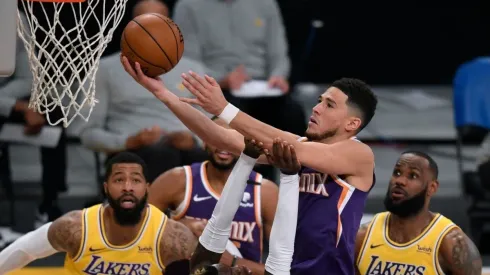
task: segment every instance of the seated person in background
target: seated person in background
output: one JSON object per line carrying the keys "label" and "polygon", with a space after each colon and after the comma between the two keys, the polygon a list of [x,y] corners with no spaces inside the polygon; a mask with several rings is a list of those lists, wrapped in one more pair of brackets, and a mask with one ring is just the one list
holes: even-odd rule
{"label": "seated person in background", "polygon": [[[149,203],[164,211],[171,210],[171,216],[189,227],[197,237],[200,237],[207,222],[210,218],[234,167],[239,157],[228,152],[206,145],[206,150],[209,156],[207,161],[173,169],[166,172],[156,179],[150,189]],[[263,233],[269,239],[277,202],[278,190],[277,185],[270,181],[262,178],[260,174],[252,171],[248,177],[248,181],[239,206],[231,227],[230,244],[235,244],[242,257],[236,259],[236,263],[247,267],[255,274],[264,274],[264,267],[262,257]],[[221,263],[230,264],[234,258],[230,252],[225,252],[221,259]],[[215,122],[225,128],[229,128],[224,121],[218,118],[212,118]]]}
{"label": "seated person in background", "polygon": [[[164,106],[130,77],[125,72],[120,63],[119,53],[101,59],[96,80],[98,103],[95,107],[89,121],[82,130],[80,135],[82,143],[87,147],[93,150],[110,154],[127,150],[135,153],[145,160],[149,169],[149,181],[151,182],[162,173],[172,168],[206,159],[206,154],[200,147],[197,140],[193,135],[173,114],[168,108]],[[202,66],[198,63],[183,57],[177,66],[170,72],[162,76],[166,83],[185,94],[186,92],[181,84],[180,74],[191,69],[203,71]],[[168,9],[164,3],[156,0],[143,0],[137,3],[133,11],[133,17],[146,13],[154,12],[168,16]]]}
{"label": "seated person in background", "polygon": [[[28,108],[29,99],[32,86],[32,75],[27,54],[24,47],[23,41],[19,38],[17,41],[16,64],[16,69],[13,75],[7,78],[0,78],[0,127],[6,123],[14,123],[24,125],[24,133],[27,135],[35,135],[39,133],[44,125],[48,125],[45,116],[34,110]],[[65,130],[61,125],[58,126],[63,130],[57,146],[53,148],[41,147],[42,181],[42,200],[37,210],[35,224],[36,228],[41,226],[48,221],[52,221],[61,216],[62,213],[58,206],[57,202],[58,194],[67,190],[66,179],[66,139]],[[7,146],[3,146],[0,150],[2,149],[0,163],[0,181],[11,181],[10,158]],[[60,108],[56,108],[50,113],[51,121],[55,121],[63,116]],[[27,20],[21,12],[25,26],[27,24]]]}

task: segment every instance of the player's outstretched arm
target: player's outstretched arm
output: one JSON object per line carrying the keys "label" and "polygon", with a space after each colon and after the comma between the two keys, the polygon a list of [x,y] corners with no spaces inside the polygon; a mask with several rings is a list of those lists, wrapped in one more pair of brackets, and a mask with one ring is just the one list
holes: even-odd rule
{"label": "player's outstretched arm", "polygon": [[245,146],[243,140],[243,136],[235,130],[226,129],[218,125],[212,121],[201,112],[187,103],[181,102],[178,97],[166,88],[160,78],[151,78],[144,75],[139,64],[137,62],[134,68],[130,65],[126,57],[121,56],[121,62],[127,73],[131,75],[137,82],[151,92],[169,108],[186,126],[190,130],[198,136],[206,143],[222,149],[236,154],[240,154]]}
{"label": "player's outstretched arm", "polygon": [[40,258],[44,258],[59,252],[66,252],[70,256],[74,258],[79,251],[82,238],[82,211],[74,211],[68,213],[51,223],[46,224],[38,229],[30,232],[17,240],[0,253],[0,274],[4,274],[10,271],[21,268],[33,261]]}
{"label": "player's outstretched arm", "polygon": [[352,140],[348,140],[331,144],[326,144],[315,142],[298,142],[298,136],[280,130],[261,122],[246,114],[227,102],[223,95],[221,89],[215,80],[208,76],[202,77],[192,72],[187,75],[183,75],[184,80],[182,84],[197,98],[191,99],[185,98],[181,98],[182,101],[200,106],[206,111],[218,116],[229,123],[230,126],[245,136],[263,142],[266,149],[271,150],[272,144],[274,138],[279,138],[294,146],[298,157],[303,165],[326,174],[335,175],[350,175],[363,178],[363,180],[356,182],[348,182],[357,188],[367,192],[372,184],[372,173],[374,169],[374,155],[371,149],[366,145]]}
{"label": "player's outstretched arm", "polygon": [[482,275],[482,260],[478,249],[468,236],[459,228],[455,228],[446,235],[443,240],[439,249],[439,256],[440,264],[444,272],[455,275]]}
{"label": "player's outstretched arm", "polygon": [[279,196],[278,203],[271,231],[269,243],[269,254],[266,261],[266,274],[279,275],[289,275],[294,249],[294,245],[297,221],[299,197],[299,178],[298,173],[301,168],[300,163],[296,156],[295,149],[292,145],[275,138],[273,145],[272,154],[267,154],[269,162],[281,170],[280,179]]}

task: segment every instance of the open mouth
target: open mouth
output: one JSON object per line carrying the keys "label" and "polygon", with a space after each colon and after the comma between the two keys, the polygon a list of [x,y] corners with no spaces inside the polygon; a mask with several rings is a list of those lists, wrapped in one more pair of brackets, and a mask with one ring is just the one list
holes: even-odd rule
{"label": "open mouth", "polygon": [[134,197],[130,196],[126,196],[122,197],[120,201],[121,201],[121,207],[126,208],[131,208],[135,207],[136,203],[136,201]]}
{"label": "open mouth", "polygon": [[391,192],[391,194],[392,198],[396,199],[400,199],[406,196],[406,195],[405,191],[400,188],[393,188]]}
{"label": "open mouth", "polygon": [[313,124],[317,124],[317,121],[312,117],[310,117],[309,121],[309,125],[310,123]]}
{"label": "open mouth", "polygon": [[232,157],[232,154],[231,153],[226,151],[220,150],[221,151],[216,151],[216,154],[219,158],[224,159],[228,159]]}

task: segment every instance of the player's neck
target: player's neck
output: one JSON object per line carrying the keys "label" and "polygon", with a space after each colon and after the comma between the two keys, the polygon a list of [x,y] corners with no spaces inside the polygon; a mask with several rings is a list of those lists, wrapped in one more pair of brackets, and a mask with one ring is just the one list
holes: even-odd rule
{"label": "player's neck", "polygon": [[143,224],[146,213],[148,210],[146,206],[141,215],[140,221],[136,225],[132,226],[123,226],[117,223],[114,215],[113,208],[109,206],[106,206],[103,212],[104,231],[107,238],[110,243],[114,245],[119,246],[125,245],[133,241],[137,236]]}
{"label": "player's neck", "polygon": [[218,169],[215,167],[210,163],[206,164],[206,169],[207,179],[209,183],[213,188],[216,191],[220,193],[224,187],[229,176],[232,170],[233,169],[226,170],[222,170]]}
{"label": "player's neck", "polygon": [[353,137],[351,134],[346,133],[344,134],[339,134],[325,138],[321,140],[317,141],[318,142],[326,144],[331,144],[336,143],[342,141],[344,141]]}
{"label": "player's neck", "polygon": [[398,243],[404,243],[409,242],[419,236],[424,230],[431,222],[435,215],[429,211],[423,210],[418,214],[414,216],[406,218],[399,217],[393,214],[390,215],[389,226],[389,234],[390,238]]}

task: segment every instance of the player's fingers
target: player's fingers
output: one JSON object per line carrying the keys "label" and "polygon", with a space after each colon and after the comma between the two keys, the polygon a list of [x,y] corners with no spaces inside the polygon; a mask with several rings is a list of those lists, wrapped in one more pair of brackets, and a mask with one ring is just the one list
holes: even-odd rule
{"label": "player's fingers", "polygon": [[291,167],[292,165],[291,154],[289,144],[287,142],[283,142],[283,158],[286,166]]}
{"label": "player's fingers", "polygon": [[[196,80],[191,76],[187,74],[183,73],[181,76],[183,79],[183,83],[186,82],[196,91],[198,91],[202,94],[205,93],[206,89]],[[185,84],[184,85],[185,87]]]}
{"label": "player's fingers", "polygon": [[218,87],[219,85],[215,79],[214,78],[207,75],[204,76],[206,80],[209,84],[213,86]]}
{"label": "player's fingers", "polygon": [[141,65],[137,62],[135,62],[135,66],[137,78],[141,81],[145,79],[146,75],[142,72],[141,67]]}
{"label": "player's fingers", "polygon": [[290,150],[291,154],[291,159],[293,164],[295,164],[299,163],[298,159],[296,155],[295,149],[293,145],[289,145]]}
{"label": "player's fingers", "polygon": [[[190,71],[189,72],[188,74],[184,74],[182,75],[186,76],[188,81],[197,89],[202,93],[204,93],[207,89],[207,87],[203,85],[203,83],[207,84],[207,82],[202,79],[199,75]],[[208,84],[207,86],[209,86]]]}
{"label": "player's fingers", "polygon": [[197,82],[201,84],[204,88],[209,89],[211,85],[202,77],[198,74],[192,71],[189,71],[189,75],[194,78]]}
{"label": "player's fingers", "polygon": [[182,82],[183,86],[197,98],[202,99],[203,97],[200,91],[198,90],[190,83],[185,79]]}
{"label": "player's fingers", "polygon": [[197,105],[201,106],[202,105],[200,101],[199,100],[194,98],[190,98],[180,97],[180,101],[190,104]]}
{"label": "player's fingers", "polygon": [[136,80],[136,73],[133,68],[129,62],[129,61],[125,56],[121,56],[121,61],[126,72],[129,74]]}

